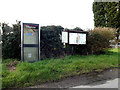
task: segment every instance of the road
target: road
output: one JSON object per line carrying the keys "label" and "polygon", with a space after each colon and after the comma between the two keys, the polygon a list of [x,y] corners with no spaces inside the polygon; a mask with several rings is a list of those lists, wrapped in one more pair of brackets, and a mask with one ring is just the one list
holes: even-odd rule
{"label": "road", "polygon": [[[105,81],[102,81],[90,84],[91,85],[83,85],[72,87],[73,88],[118,88],[118,78],[115,79],[106,81],[106,83],[103,82]],[[120,78],[119,79],[120,81]]]}

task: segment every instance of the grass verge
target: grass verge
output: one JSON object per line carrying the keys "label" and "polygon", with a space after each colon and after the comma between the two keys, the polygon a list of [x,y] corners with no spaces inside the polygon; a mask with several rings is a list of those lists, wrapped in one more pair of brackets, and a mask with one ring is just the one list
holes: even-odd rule
{"label": "grass verge", "polygon": [[107,50],[106,54],[102,55],[96,55],[80,56],[82,55],[67,56],[63,58],[59,59],[53,59],[45,60],[33,63],[21,62],[17,65],[17,67],[15,71],[8,71],[6,68],[5,63],[2,64],[2,70],[3,68],[2,75],[2,86],[3,88],[18,87],[24,87],[37,84],[40,83],[46,82],[55,81],[65,78],[65,77],[78,75],[83,73],[87,73],[95,71],[101,71],[105,69],[111,68],[118,67],[118,49],[110,49],[109,52]]}

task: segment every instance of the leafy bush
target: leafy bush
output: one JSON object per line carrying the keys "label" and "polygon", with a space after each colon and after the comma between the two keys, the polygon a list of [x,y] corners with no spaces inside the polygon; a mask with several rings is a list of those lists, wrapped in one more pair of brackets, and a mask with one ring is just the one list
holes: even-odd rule
{"label": "leafy bush", "polygon": [[[41,59],[42,59],[54,57],[62,57],[66,55],[75,54],[79,54],[83,55],[90,54],[98,54],[104,49],[109,47],[110,43],[109,41],[115,38],[115,32],[114,34],[115,29],[109,28],[104,28],[100,27],[93,29],[95,30],[90,30],[88,31],[87,40],[87,44],[85,45],[72,45],[66,44],[66,45],[65,49],[61,41],[61,34],[64,28],[60,26],[42,26],[40,30],[41,32],[40,48],[41,52],[40,51],[41,57],[40,55]],[[20,22],[17,22],[19,23],[13,25],[13,27],[7,26],[9,25],[4,24],[2,28],[3,28],[3,33],[2,40],[3,42],[2,49],[3,53],[2,51],[3,58],[16,58],[20,59],[21,56],[20,51],[21,51],[20,46],[19,48],[21,38],[20,36],[21,32]],[[80,28],[76,27],[76,28],[72,30],[84,31]]]}
{"label": "leafy bush", "polygon": [[42,27],[41,28],[41,42],[40,40],[41,48],[40,46],[41,50],[41,59],[44,58],[57,57],[61,55],[63,55],[63,46],[60,39],[61,33],[64,28],[60,26],[44,26]]}
{"label": "leafy bush", "polygon": [[19,58],[20,60],[21,53],[20,55],[20,50],[21,50],[19,46],[21,42],[21,34],[20,36],[21,32],[20,29],[21,31],[20,26],[20,22],[18,22],[18,23],[13,25],[13,27],[8,26],[7,24],[3,24],[2,29],[3,29],[2,42],[3,40],[2,49],[2,56],[4,59],[7,58]]}
{"label": "leafy bush", "polygon": [[94,30],[89,31],[89,32],[87,39],[87,43],[88,41],[87,46],[88,53],[96,54],[99,53],[105,49],[110,47],[110,40],[113,40],[115,38],[115,34],[114,33],[115,29],[111,28],[107,28],[97,27],[99,28],[94,28]]}
{"label": "leafy bush", "polygon": [[9,73],[9,72],[4,64],[2,65],[1,63],[2,67],[2,77],[6,77]]}

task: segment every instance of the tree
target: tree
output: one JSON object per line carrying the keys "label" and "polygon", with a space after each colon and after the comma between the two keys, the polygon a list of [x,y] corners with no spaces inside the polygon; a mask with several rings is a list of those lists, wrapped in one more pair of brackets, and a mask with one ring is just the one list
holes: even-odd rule
{"label": "tree", "polygon": [[107,2],[106,4],[105,2],[105,6],[106,14],[105,12],[106,19],[107,27],[118,28],[119,26],[119,19],[118,15],[119,11],[118,13],[118,7],[117,9],[118,3],[116,2]]}
{"label": "tree", "polygon": [[77,27],[72,30],[83,31],[85,31],[79,27]]}
{"label": "tree", "polygon": [[105,7],[104,9],[105,3],[101,2],[95,2],[94,1],[93,6],[94,20],[94,25],[97,27],[102,27],[100,26],[105,27],[106,26],[106,22],[105,13]]}
{"label": "tree", "polygon": [[94,2],[93,5],[94,21],[95,24],[93,24],[97,27],[101,26],[102,27],[107,27],[118,28],[120,25],[119,20],[120,22],[120,17],[118,16],[120,16],[119,12],[120,14],[118,6],[119,8],[120,4],[117,2]]}
{"label": "tree", "polygon": [[116,45],[118,44],[118,40],[120,29],[120,14],[119,10],[120,4],[119,2],[94,2],[93,5],[94,20],[94,26],[97,27],[110,27],[118,29],[117,30],[115,34],[116,34],[116,39],[115,37]]}

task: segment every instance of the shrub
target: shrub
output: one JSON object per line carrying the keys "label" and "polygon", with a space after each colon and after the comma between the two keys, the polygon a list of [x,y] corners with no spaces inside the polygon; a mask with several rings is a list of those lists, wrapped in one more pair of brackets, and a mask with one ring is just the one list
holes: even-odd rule
{"label": "shrub", "polygon": [[4,59],[9,58],[19,58],[20,60],[21,53],[20,55],[20,50],[21,50],[19,46],[20,42],[21,43],[20,39],[21,41],[20,33],[21,35],[20,30],[21,30],[20,27],[20,22],[18,22],[18,23],[13,25],[13,27],[11,27],[7,25],[3,25],[2,30],[3,28],[2,42],[3,40],[2,49],[2,56]]}
{"label": "shrub", "polygon": [[115,29],[111,28],[107,28],[97,27],[98,28],[94,28],[94,30],[89,30],[89,33],[87,39],[87,48],[88,52],[94,54],[95,53],[99,53],[105,49],[110,47],[110,40],[114,39],[115,38],[115,34],[114,33]]}
{"label": "shrub", "polygon": [[59,57],[57,56],[63,55],[63,46],[61,42],[60,36],[62,31],[64,28],[60,26],[45,26],[41,27],[41,36],[40,34],[41,38],[41,41],[40,39],[41,48],[40,46],[41,50],[41,59],[46,58],[55,57]]}
{"label": "shrub", "polygon": [[[60,26],[42,26],[40,30],[41,31],[40,40],[40,54],[41,59],[49,58],[54,57],[62,57],[66,55],[75,54],[82,54],[80,55],[87,54],[98,54],[106,48],[109,48],[110,44],[110,40],[114,39],[115,37],[115,32],[116,30],[112,28],[104,28],[100,27],[93,29],[95,30],[90,30],[88,31],[87,40],[87,44],[85,45],[72,45],[66,44],[66,45],[65,49],[61,41],[61,34],[64,28]],[[13,25],[13,27],[11,27],[7,25],[4,24],[2,28],[3,29],[3,33],[2,40],[3,41],[2,50],[3,51],[2,53],[3,55],[1,56],[5,59],[6,58],[19,58],[20,60],[21,53],[20,55],[20,50],[21,50],[19,46],[21,38],[20,35],[21,33],[20,28],[20,22],[17,22],[19,23]],[[80,28],[76,27],[76,28],[72,30],[84,31]]]}

